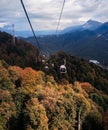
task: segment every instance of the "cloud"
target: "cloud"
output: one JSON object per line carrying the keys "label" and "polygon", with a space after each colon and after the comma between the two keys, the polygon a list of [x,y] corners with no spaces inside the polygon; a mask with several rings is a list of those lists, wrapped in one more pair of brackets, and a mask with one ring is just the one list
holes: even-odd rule
{"label": "cloud", "polygon": [[[106,0],[66,0],[66,1],[63,12],[62,18],[61,20],[59,29],[61,29],[65,28],[69,26],[73,26],[75,25],[82,24],[89,19],[92,19],[103,22],[108,21],[108,14],[107,16],[108,8],[108,1]],[[35,30],[55,30],[57,25],[58,20],[62,6],[62,4],[63,0],[23,0],[31,21]],[[10,24],[15,24],[15,29],[18,30],[29,30],[30,28],[27,20],[20,2],[20,0],[12,0],[14,1],[6,0],[1,0],[0,3],[0,27],[2,27]]]}
{"label": "cloud", "polygon": [[5,26],[9,23],[5,22],[0,22],[0,28],[6,27]]}

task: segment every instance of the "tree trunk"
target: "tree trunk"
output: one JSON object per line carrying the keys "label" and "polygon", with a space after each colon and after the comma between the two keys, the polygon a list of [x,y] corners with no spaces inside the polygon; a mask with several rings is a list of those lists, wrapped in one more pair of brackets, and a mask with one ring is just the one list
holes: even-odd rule
{"label": "tree trunk", "polygon": [[79,109],[78,116],[78,130],[81,130],[81,111]]}

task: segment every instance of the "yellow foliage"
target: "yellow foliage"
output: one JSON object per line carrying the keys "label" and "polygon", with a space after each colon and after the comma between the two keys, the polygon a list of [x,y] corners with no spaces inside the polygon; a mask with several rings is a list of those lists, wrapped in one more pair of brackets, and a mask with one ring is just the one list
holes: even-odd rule
{"label": "yellow foliage", "polygon": [[[63,80],[61,84],[57,84],[55,81],[53,76],[45,75],[42,71],[38,71],[31,69],[33,68],[28,67],[24,69],[21,68],[16,66],[10,66],[7,71],[4,67],[0,68],[0,74],[4,77],[8,78],[13,81],[14,85],[16,80],[20,79],[20,82],[21,86],[19,87],[14,87],[14,91],[15,90],[13,95],[11,95],[13,93],[9,90],[0,90],[0,100],[1,98],[2,102],[0,105],[0,113],[6,121],[8,117],[9,118],[10,118],[16,114],[16,108],[17,107],[19,111],[17,112],[21,113],[23,109],[25,122],[24,122],[26,130],[60,130],[58,129],[65,130],[74,130],[74,126],[76,121],[77,121],[77,116],[78,111],[81,111],[81,119],[83,120],[87,115],[89,113],[94,111],[98,113],[100,112],[100,109],[98,105],[91,99],[90,98],[90,93],[94,92],[94,88],[89,83],[85,83],[75,82],[74,85],[70,84],[66,81],[68,80]],[[102,93],[101,94],[98,90],[97,92],[107,100],[108,97]],[[13,100],[12,96],[15,97],[13,102]],[[15,107],[14,101],[16,105]]]}
{"label": "yellow foliage", "polygon": [[9,91],[7,90],[1,90],[0,93],[0,99],[2,102],[0,105],[0,114],[5,120],[6,121],[11,117],[15,115],[16,113],[16,108],[11,95]]}
{"label": "yellow foliage", "polygon": [[73,91],[74,89],[75,93],[79,93],[83,95],[84,95],[84,97],[88,98],[89,95],[87,93],[82,87],[82,83],[76,82],[75,82],[73,87]]}
{"label": "yellow foliage", "polygon": [[[29,100],[26,104],[26,108],[24,112],[25,114],[25,118],[28,117],[29,117],[30,120],[29,121],[26,125],[26,127],[29,127],[30,128],[31,126],[33,130],[41,130],[43,127],[44,130],[48,130],[48,118],[47,118],[45,110],[42,104],[40,104],[38,100],[35,98],[33,98]],[[28,128],[27,129],[28,130]]]}
{"label": "yellow foliage", "polygon": [[85,83],[80,83],[80,84],[82,88],[83,89],[88,93],[95,91],[94,90],[93,86],[89,83],[87,82],[83,82]]}

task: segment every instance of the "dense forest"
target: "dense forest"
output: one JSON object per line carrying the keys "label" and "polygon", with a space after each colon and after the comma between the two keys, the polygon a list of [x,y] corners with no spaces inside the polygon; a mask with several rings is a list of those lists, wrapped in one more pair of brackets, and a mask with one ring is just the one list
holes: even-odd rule
{"label": "dense forest", "polygon": [[94,88],[91,84],[87,83],[74,82],[74,84],[70,84],[66,82],[61,84],[56,83],[53,76],[46,75],[41,71],[36,71],[29,67],[23,69],[17,66],[11,66],[7,65],[4,61],[0,61],[0,130],[56,130],[74,130],[82,128],[84,130],[108,130],[108,96],[101,91]]}
{"label": "dense forest", "polygon": [[9,34],[5,32],[0,32],[0,59],[4,59],[8,64],[13,65],[17,65],[23,67],[31,66],[32,67],[36,67],[36,64],[39,60],[39,51],[36,47],[29,43],[24,41],[25,40],[15,38],[15,42],[13,42],[13,37]]}
{"label": "dense forest", "polygon": [[[36,47],[29,43],[25,42],[25,41],[20,39],[16,39],[15,44],[13,44],[13,37],[10,35],[4,32],[1,32],[0,35],[0,58],[1,60],[5,60],[9,65],[16,65],[24,68],[27,67],[32,67],[33,69],[45,71],[46,62],[47,62],[49,69],[48,74],[53,75],[55,80],[58,82],[61,82],[61,79],[65,78],[65,79],[69,81],[69,83],[73,83],[76,81],[84,82],[88,82],[92,84],[95,87],[100,90],[102,90],[107,93],[108,93],[108,71],[94,64],[90,64],[89,61],[79,58],[76,57],[69,54],[67,54],[63,52],[59,52],[55,54],[54,54],[47,58],[45,63],[43,63],[41,62],[42,58],[42,55],[40,55],[39,51]],[[60,65],[62,65],[65,58],[66,61],[67,72],[67,74],[62,76],[60,73]],[[51,66],[51,64],[54,64],[54,67]]]}
{"label": "dense forest", "polygon": [[[47,59],[45,57],[45,62],[40,62],[43,58],[40,54],[39,50],[31,44],[24,41],[20,39],[15,38],[15,43],[13,43],[13,37],[5,32],[0,32],[0,130],[62,130],[108,130],[108,71],[98,66],[83,59],[78,58],[68,54],[61,52],[52,55]],[[60,65],[64,64],[64,59],[66,63],[67,73],[63,74],[60,73]],[[46,64],[49,67],[47,72],[45,68]]]}
{"label": "dense forest", "polygon": [[[59,82],[62,77],[63,80],[63,78],[67,79],[70,83],[74,83],[76,81],[84,82],[88,82],[90,83],[99,90],[101,90],[107,93],[108,95],[108,70],[105,69],[92,63],[89,63],[89,61],[83,59],[67,54],[63,52],[58,52],[60,53],[57,53],[53,55],[52,54],[49,61],[49,66],[50,66],[51,63],[54,63],[54,67],[49,67],[49,72],[50,73],[54,75],[56,81]],[[62,65],[65,59],[66,61],[67,73],[65,75],[60,73],[60,65]]]}

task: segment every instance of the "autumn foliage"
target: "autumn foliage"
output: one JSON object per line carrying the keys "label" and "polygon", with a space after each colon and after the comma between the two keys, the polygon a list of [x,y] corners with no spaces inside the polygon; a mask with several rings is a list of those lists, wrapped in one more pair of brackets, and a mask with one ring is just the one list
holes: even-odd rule
{"label": "autumn foliage", "polygon": [[107,126],[108,118],[107,119],[108,111],[107,113],[108,105],[108,96],[103,92],[96,89],[91,84],[87,83],[74,82],[74,84],[70,84],[66,81],[59,84],[54,80],[53,76],[45,75],[45,73],[41,71],[36,71],[29,67],[23,68],[16,66],[11,66],[7,65],[4,61],[0,61],[0,130],[56,130],[75,130],[79,128],[83,130],[93,130],[93,126],[97,130],[107,130]]}

